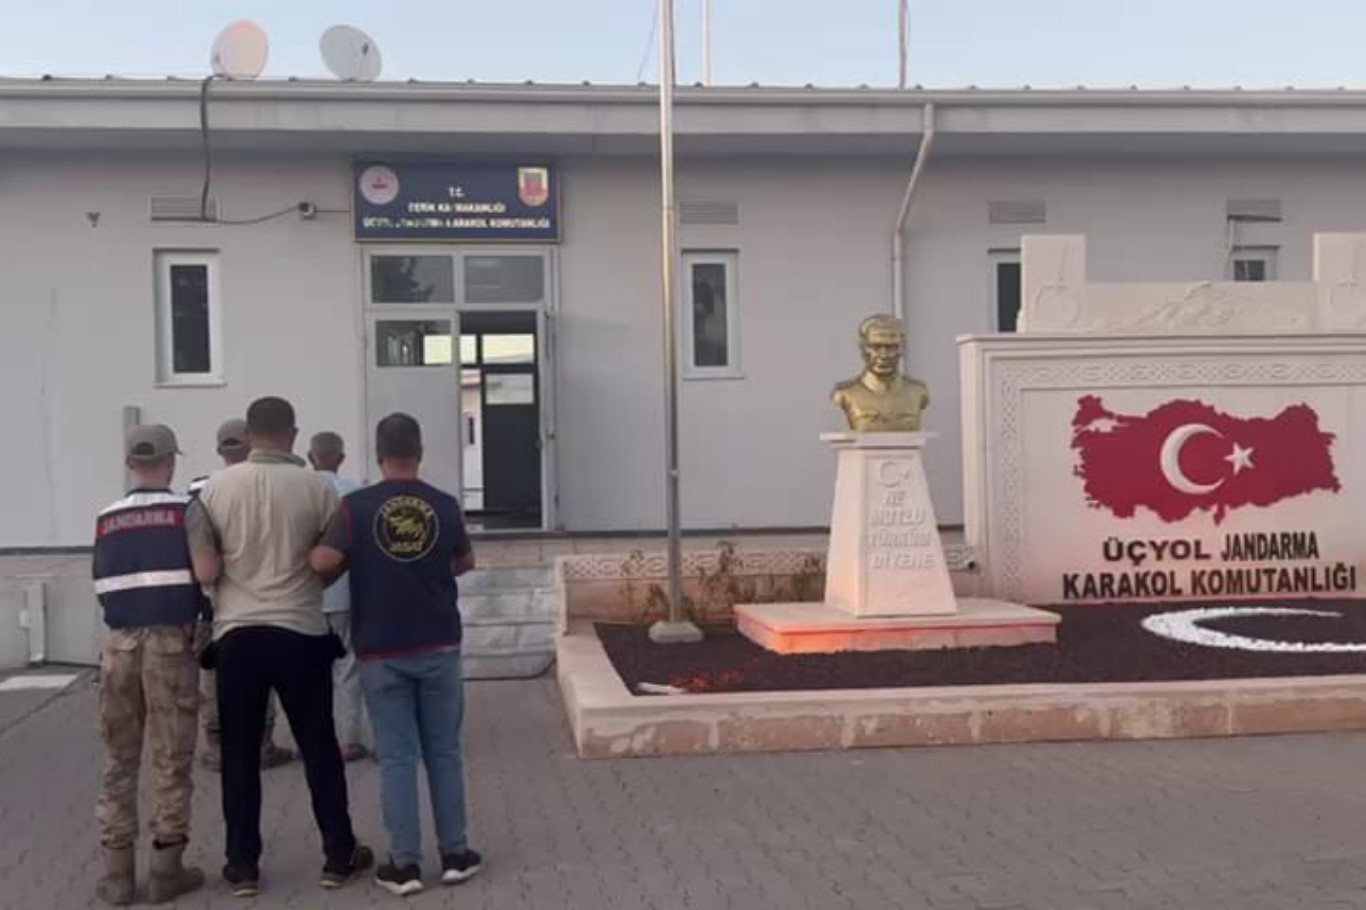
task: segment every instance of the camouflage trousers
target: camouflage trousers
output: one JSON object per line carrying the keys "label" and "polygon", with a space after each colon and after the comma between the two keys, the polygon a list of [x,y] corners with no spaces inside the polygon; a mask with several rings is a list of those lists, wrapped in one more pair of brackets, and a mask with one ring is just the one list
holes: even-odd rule
{"label": "camouflage trousers", "polygon": [[119,849],[134,845],[139,834],[138,781],[145,741],[153,772],[152,836],[160,843],[183,842],[188,836],[193,788],[192,773],[200,698],[197,686],[199,672],[192,646],[192,626],[158,626],[146,628],[108,631],[101,657],[99,691],[99,720],[106,756],[96,814],[103,846]]}

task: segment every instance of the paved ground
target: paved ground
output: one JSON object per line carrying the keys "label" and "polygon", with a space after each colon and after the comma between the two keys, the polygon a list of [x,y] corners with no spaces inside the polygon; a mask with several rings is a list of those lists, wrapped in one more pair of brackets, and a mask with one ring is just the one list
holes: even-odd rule
{"label": "paved ground", "polygon": [[[573,756],[552,681],[471,685],[469,737],[472,832],[487,857],[486,875],[457,890],[433,890],[410,902],[416,907],[548,908],[925,908],[929,910],[1082,910],[1366,908],[1366,735],[1344,735],[1194,742],[998,747],[914,751],[582,762]],[[61,695],[0,694],[0,908],[73,908],[89,906],[98,862],[91,813],[99,755],[93,732],[93,693],[87,678]],[[298,765],[268,774],[265,826],[268,853],[261,907],[372,907],[400,903],[368,882],[328,897],[314,885],[320,860]],[[194,858],[216,871],[221,847],[216,778],[201,777]],[[353,770],[353,804],[362,835],[379,840],[376,768],[367,762]],[[215,886],[180,907],[243,907]]]}

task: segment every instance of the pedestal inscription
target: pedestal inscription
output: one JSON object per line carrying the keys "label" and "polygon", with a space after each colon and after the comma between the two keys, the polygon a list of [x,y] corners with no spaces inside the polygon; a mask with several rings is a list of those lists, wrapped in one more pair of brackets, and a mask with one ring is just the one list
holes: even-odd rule
{"label": "pedestal inscription", "polygon": [[952,615],[957,609],[923,470],[920,451],[925,434],[834,434],[828,439],[837,447],[839,455],[826,600],[833,606],[857,616]]}
{"label": "pedestal inscription", "polygon": [[[913,450],[896,456],[870,460],[867,481],[869,519],[865,537],[867,603],[877,612],[866,612],[862,615],[886,615],[890,613],[949,613],[956,609],[938,536],[935,517],[928,500],[927,490],[918,487],[924,480],[919,451]],[[940,584],[941,575],[949,587],[946,601]]]}

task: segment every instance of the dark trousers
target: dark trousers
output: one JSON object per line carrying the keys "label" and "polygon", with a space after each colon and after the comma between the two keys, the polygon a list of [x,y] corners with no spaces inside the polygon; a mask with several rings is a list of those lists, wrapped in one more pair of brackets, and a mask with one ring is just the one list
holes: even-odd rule
{"label": "dark trousers", "polygon": [[346,774],[334,727],[332,665],[337,653],[333,636],[309,636],[263,625],[231,631],[214,645],[221,732],[221,759],[222,807],[226,825],[226,853],[229,866],[256,865],[262,852],[260,829],[261,800],[260,747],[270,690],[275,689],[301,754],[313,808],[328,862],[349,863],[357,845],[349,815]]}

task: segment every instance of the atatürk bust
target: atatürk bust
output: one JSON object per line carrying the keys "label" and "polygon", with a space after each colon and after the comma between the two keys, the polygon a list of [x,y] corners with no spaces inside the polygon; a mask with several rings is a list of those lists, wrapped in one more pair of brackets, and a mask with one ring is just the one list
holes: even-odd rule
{"label": "atat\u00fcrk bust", "polygon": [[881,314],[866,318],[859,326],[859,340],[865,368],[859,376],[837,384],[831,398],[844,411],[850,430],[856,432],[919,432],[922,412],[929,404],[928,389],[923,383],[905,376],[900,373],[904,336],[901,320],[893,316]]}

